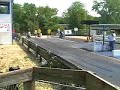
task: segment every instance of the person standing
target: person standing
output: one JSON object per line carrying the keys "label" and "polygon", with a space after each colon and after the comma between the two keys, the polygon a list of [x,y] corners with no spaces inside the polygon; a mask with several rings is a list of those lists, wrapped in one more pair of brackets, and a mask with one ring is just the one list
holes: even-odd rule
{"label": "person standing", "polygon": [[29,38],[31,38],[31,32],[29,30],[27,36]]}
{"label": "person standing", "polygon": [[15,41],[16,37],[16,30],[14,28],[12,31],[12,37]]}
{"label": "person standing", "polygon": [[34,33],[35,37],[37,37],[37,30],[35,30]]}
{"label": "person standing", "polygon": [[37,32],[39,38],[40,36],[41,38],[41,29],[39,28]]}
{"label": "person standing", "polygon": [[47,36],[51,36],[51,29],[48,29],[47,32]]}
{"label": "person standing", "polygon": [[114,31],[108,36],[109,41],[110,51],[114,50],[115,47],[116,35]]}

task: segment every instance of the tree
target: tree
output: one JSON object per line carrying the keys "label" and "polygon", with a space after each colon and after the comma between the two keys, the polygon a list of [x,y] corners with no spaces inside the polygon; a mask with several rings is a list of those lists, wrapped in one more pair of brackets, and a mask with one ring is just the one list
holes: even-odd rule
{"label": "tree", "polygon": [[38,24],[36,20],[36,15],[37,9],[35,5],[36,4],[32,4],[24,3],[23,8],[24,14],[23,17],[25,26],[26,24],[26,29],[32,31],[30,32],[35,32],[33,31],[37,28],[35,27],[38,27]]}
{"label": "tree", "polygon": [[120,23],[120,19],[119,21],[120,15],[120,0],[103,0],[99,2],[97,0],[93,2],[95,3],[94,4],[92,8],[92,9],[98,13],[99,15],[100,13],[100,18],[99,19],[101,23],[105,23],[106,25],[106,23],[111,24]]}
{"label": "tree", "polygon": [[20,27],[22,23],[22,14],[23,16],[22,6],[19,4],[14,4],[13,7],[13,28],[18,32],[20,32]]}
{"label": "tree", "polygon": [[39,27],[42,29],[42,33],[45,34],[46,34],[48,29],[51,29],[52,31],[56,29],[57,27],[57,25],[59,21],[58,22],[58,17],[56,16],[58,11],[56,8],[51,8],[47,6],[45,7],[39,7],[37,11],[38,16],[37,17],[39,23]]}
{"label": "tree", "polygon": [[15,29],[19,32],[21,33],[26,32],[28,32],[29,29],[31,32],[34,32],[34,30],[39,28],[41,29],[43,34],[46,34],[48,29],[51,29],[53,31],[57,29],[58,27],[59,19],[60,18],[56,16],[58,11],[56,8],[51,8],[47,6],[45,7],[38,7],[38,9],[35,5],[35,4],[24,3],[24,5],[23,6],[19,4],[14,4],[13,7],[13,23],[14,29]]}
{"label": "tree", "polygon": [[29,29],[32,33],[34,30],[34,28],[35,30],[37,26],[38,28],[38,22],[36,22],[36,6],[33,4],[24,3],[24,5],[23,6],[19,4],[14,4],[13,7],[13,26],[16,31],[17,29],[17,32],[24,33],[22,32],[27,32]]}
{"label": "tree", "polygon": [[70,23],[71,28],[77,27],[80,28],[80,22],[85,19],[85,16],[86,12],[84,8],[84,5],[81,3],[77,1],[73,3],[67,11],[68,12],[64,12],[63,15],[64,18],[69,25]]}

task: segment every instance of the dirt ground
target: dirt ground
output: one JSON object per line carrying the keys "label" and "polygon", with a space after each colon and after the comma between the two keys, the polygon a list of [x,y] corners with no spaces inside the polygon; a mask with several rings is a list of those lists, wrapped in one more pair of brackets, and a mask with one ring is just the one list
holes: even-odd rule
{"label": "dirt ground", "polygon": [[[19,66],[21,70],[22,69],[28,68],[36,66],[40,66],[39,63],[39,61],[34,58],[36,57],[33,57],[33,55],[27,52],[27,50],[24,46],[18,45],[16,43],[13,45],[0,45],[0,72],[8,72],[9,68],[10,67],[14,67]],[[52,85],[46,83],[36,82],[36,90],[54,90]]]}
{"label": "dirt ground", "polygon": [[29,54],[31,53],[26,53],[28,52],[23,50],[27,50],[22,46],[20,46],[15,43],[14,45],[0,45],[0,72],[4,72],[8,71],[9,67],[14,67],[19,66],[21,69],[28,68],[35,66],[40,66],[38,64],[38,60],[37,60],[31,55]]}

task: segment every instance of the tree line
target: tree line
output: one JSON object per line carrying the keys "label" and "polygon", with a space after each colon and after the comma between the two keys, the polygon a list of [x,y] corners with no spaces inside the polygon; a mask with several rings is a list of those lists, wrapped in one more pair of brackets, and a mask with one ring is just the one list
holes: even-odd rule
{"label": "tree line", "polygon": [[120,16],[120,0],[95,0],[93,5],[92,10],[96,11],[100,16],[98,19],[100,22],[100,23],[105,24],[120,24],[120,18],[119,20]]}
{"label": "tree line", "polygon": [[58,10],[55,8],[50,8],[49,6],[41,7],[43,6],[36,7],[35,4],[24,3],[23,5],[18,4],[14,4],[13,7],[13,27],[16,31],[21,33],[29,31],[34,32],[34,30],[39,28],[41,29],[43,34],[46,34],[48,29],[51,29],[52,32],[55,32],[58,28],[63,29],[65,28],[59,25],[60,24],[69,24],[69,28],[72,29],[75,27],[78,27],[79,29],[83,29],[86,27],[80,23],[81,21],[86,20],[97,20],[101,23],[108,24],[116,24],[120,23],[120,19],[119,21],[120,15],[120,0],[95,0],[93,5],[92,10],[96,11],[100,16],[101,17],[94,17],[90,15],[89,14],[85,8],[85,7],[81,2],[77,1],[75,2],[64,12],[63,13],[61,17],[59,16],[57,16]]}

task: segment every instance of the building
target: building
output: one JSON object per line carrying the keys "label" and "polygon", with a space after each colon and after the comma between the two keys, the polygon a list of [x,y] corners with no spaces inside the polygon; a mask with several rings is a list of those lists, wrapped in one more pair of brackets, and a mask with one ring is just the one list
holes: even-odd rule
{"label": "building", "polygon": [[13,0],[0,0],[0,44],[12,44],[12,6]]}

